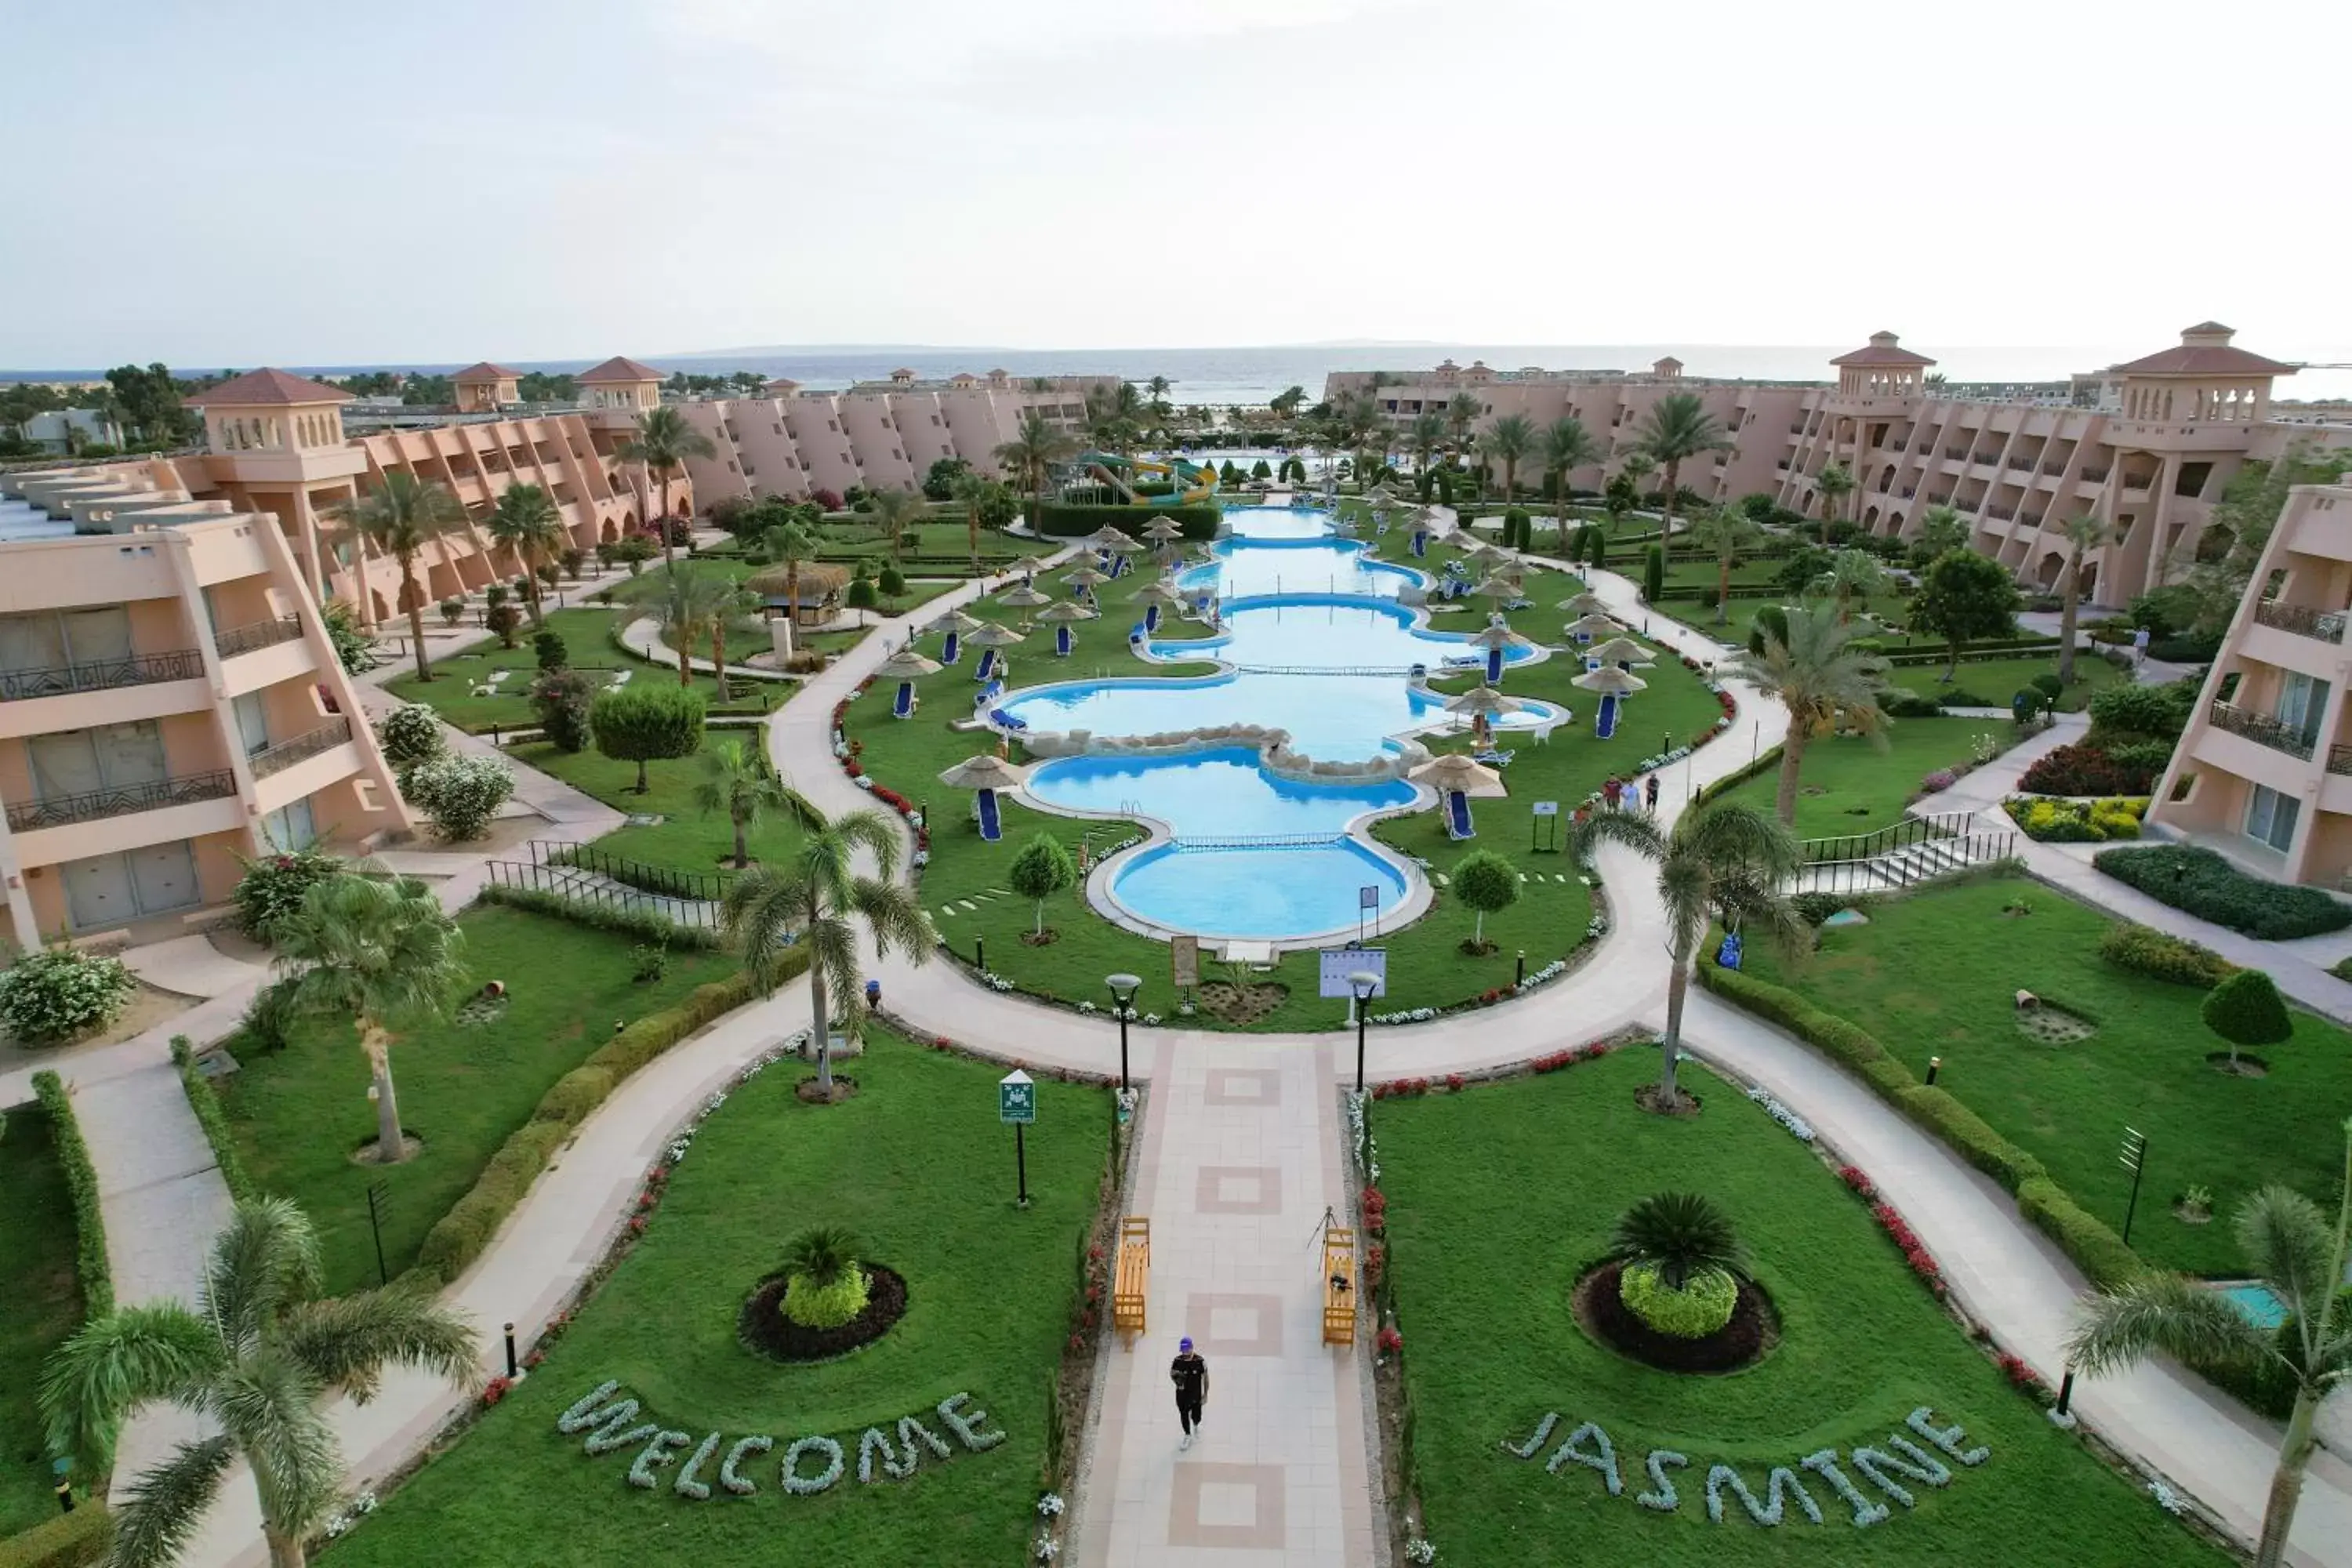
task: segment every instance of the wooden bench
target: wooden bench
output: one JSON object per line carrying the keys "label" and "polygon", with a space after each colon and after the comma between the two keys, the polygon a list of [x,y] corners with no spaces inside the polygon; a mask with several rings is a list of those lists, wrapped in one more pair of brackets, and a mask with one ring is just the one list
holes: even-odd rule
{"label": "wooden bench", "polygon": [[1358,1312],[1355,1231],[1351,1228],[1334,1226],[1326,1229],[1323,1252],[1323,1343],[1352,1345],[1355,1340]]}
{"label": "wooden bench", "polygon": [[1112,1298],[1113,1330],[1128,1335],[1139,1335],[1147,1331],[1147,1303],[1150,1254],[1150,1220],[1143,1216],[1124,1216],[1119,1223]]}

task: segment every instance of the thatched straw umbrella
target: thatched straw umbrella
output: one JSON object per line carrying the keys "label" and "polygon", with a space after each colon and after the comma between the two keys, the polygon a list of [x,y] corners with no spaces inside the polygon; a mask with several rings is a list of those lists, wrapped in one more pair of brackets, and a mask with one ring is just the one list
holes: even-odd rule
{"label": "thatched straw umbrella", "polygon": [[996,756],[980,753],[940,773],[940,782],[950,786],[976,790],[975,809],[982,838],[992,843],[1002,838],[1002,820],[996,797],[999,791],[1017,787],[1026,776],[1026,770]]}
{"label": "thatched straw umbrella", "polygon": [[875,672],[876,677],[898,683],[892,708],[893,717],[903,719],[913,716],[916,702],[913,682],[916,679],[937,672],[943,666],[918,653],[911,644],[894,652],[877,666]]}
{"label": "thatched straw umbrella", "polygon": [[1501,773],[1461,753],[1443,753],[1408,773],[1409,781],[1428,784],[1442,797],[1458,792],[1469,798],[1500,798],[1508,795]]}
{"label": "thatched straw umbrella", "polygon": [[1604,615],[1609,613],[1611,606],[1601,596],[1588,589],[1580,592],[1559,603],[1557,609],[1577,616]]}
{"label": "thatched straw umbrella", "polygon": [[1501,614],[1490,615],[1488,626],[1465,639],[1470,646],[1484,649],[1486,656],[1486,683],[1491,686],[1499,683],[1509,649],[1532,647],[1530,640],[1511,629]]}
{"label": "thatched straw umbrella", "polygon": [[1038,612],[1034,618],[1037,622],[1055,625],[1056,657],[1067,657],[1072,650],[1071,626],[1076,622],[1098,618],[1098,612],[1085,605],[1068,601],[1057,601]]}
{"label": "thatched straw umbrella", "polygon": [[1595,717],[1595,734],[1601,739],[1611,738],[1616,729],[1624,700],[1630,693],[1646,689],[1646,682],[1610,664],[1576,677],[1571,683],[1576,687],[1600,694],[1601,700]]}
{"label": "thatched straw umbrella", "polygon": [[1022,634],[994,622],[984,622],[964,638],[968,645],[983,648],[981,663],[975,674],[975,679],[984,681],[996,672],[996,648],[1018,644],[1025,640]]}
{"label": "thatched straw umbrella", "polygon": [[1182,526],[1171,518],[1161,515],[1143,530],[1143,538],[1154,541],[1165,541],[1181,539],[1183,532]]}
{"label": "thatched straw umbrella", "polygon": [[1060,581],[1075,588],[1087,590],[1111,580],[1108,574],[1090,565],[1082,564],[1064,574]]}
{"label": "thatched straw umbrella", "polygon": [[1479,686],[1448,700],[1444,706],[1447,712],[1476,716],[1492,716],[1523,710],[1528,705],[1520,700],[1505,695],[1492,687]]}
{"label": "thatched straw umbrella", "polygon": [[1136,592],[1134,597],[1146,605],[1146,631],[1156,631],[1162,605],[1180,606],[1186,602],[1183,593],[1170,579],[1162,578],[1147,584]]}
{"label": "thatched straw umbrella", "polygon": [[1586,649],[1586,657],[1610,666],[1653,658],[1653,651],[1630,637],[1619,635]]}
{"label": "thatched straw umbrella", "polygon": [[1097,551],[1108,551],[1117,553],[1135,553],[1145,548],[1134,538],[1119,529],[1107,524],[1082,542]]}
{"label": "thatched straw umbrella", "polygon": [[1019,608],[1032,608],[1047,605],[1055,602],[1050,595],[1030,585],[1024,584],[996,595],[997,603],[1007,607]]}
{"label": "thatched straw umbrella", "polygon": [[1605,614],[1591,613],[1570,623],[1563,628],[1565,633],[1580,643],[1587,642],[1594,637],[1612,638],[1623,634],[1626,629],[1622,623]]}
{"label": "thatched straw umbrella", "polygon": [[958,609],[951,609],[932,621],[922,629],[924,633],[945,633],[945,638],[941,657],[941,663],[951,664],[958,662],[961,637],[984,624]]}

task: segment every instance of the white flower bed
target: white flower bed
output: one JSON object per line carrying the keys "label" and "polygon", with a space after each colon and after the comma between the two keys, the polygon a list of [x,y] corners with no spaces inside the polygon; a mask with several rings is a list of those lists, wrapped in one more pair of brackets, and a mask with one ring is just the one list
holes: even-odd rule
{"label": "white flower bed", "polygon": [[329,1515],[323,1526],[323,1533],[330,1539],[339,1538],[356,1526],[360,1520],[374,1510],[378,1505],[376,1495],[371,1490],[363,1490],[350,1500],[346,1505]]}
{"label": "white flower bed", "polygon": [[1047,1492],[1040,1498],[1037,1507],[1040,1515],[1048,1519],[1059,1517],[1066,1511],[1065,1500],[1056,1493]]}
{"label": "white flower bed", "polygon": [[1815,1139],[1814,1131],[1807,1121],[1760,1087],[1751,1087],[1747,1092],[1747,1098],[1761,1106],[1769,1115],[1799,1140],[1811,1144]]}
{"label": "white flower bed", "polygon": [[1007,993],[1014,990],[1014,982],[993,972],[982,971],[980,976],[981,981],[992,990],[1000,993]]}
{"label": "white flower bed", "polygon": [[1427,1564],[1434,1563],[1437,1557],[1437,1551],[1433,1544],[1424,1538],[1416,1536],[1409,1540],[1404,1549],[1404,1554],[1408,1562],[1416,1564]]}
{"label": "white flower bed", "polygon": [[1351,1091],[1345,1097],[1350,1132],[1350,1146],[1364,1184],[1376,1187],[1381,1175],[1376,1140],[1370,1129],[1367,1114],[1369,1095]]}
{"label": "white flower bed", "polygon": [[736,1073],[729,1087],[709,1097],[688,1122],[678,1131],[666,1150],[665,1163],[674,1166],[683,1161],[702,1121],[726,1103],[730,1090],[747,1084],[775,1061],[803,1055],[812,1037],[810,1030],[801,1028],[762,1051]]}

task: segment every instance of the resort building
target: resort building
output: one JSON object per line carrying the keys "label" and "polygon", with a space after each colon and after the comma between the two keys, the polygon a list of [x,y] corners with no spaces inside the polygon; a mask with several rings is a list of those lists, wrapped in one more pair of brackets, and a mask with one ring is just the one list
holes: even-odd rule
{"label": "resort building", "polygon": [[[2210,321],[2182,331],[2179,345],[2064,384],[1948,387],[1931,379],[1932,359],[1904,348],[1891,331],[1833,361],[1831,384],[1705,379],[1667,360],[1641,378],[1616,372],[1495,371],[1480,363],[1422,372],[1332,374],[1326,397],[1368,393],[1400,423],[1470,395],[1482,405],[1474,430],[1515,413],[1540,426],[1565,416],[1579,418],[1615,459],[1633,451],[1648,412],[1665,395],[1696,394],[1728,433],[1727,449],[1685,462],[1681,483],[1710,500],[1762,492],[1797,511],[1821,516],[1820,473],[1835,461],[1856,479],[1843,513],[1871,533],[1908,537],[1930,506],[1951,505],[1971,525],[1973,547],[2008,565],[2030,587],[2054,588],[2068,556],[2063,524],[2086,513],[2112,522],[2118,537],[2085,559],[2084,595],[2115,605],[2174,578],[2195,552],[2217,500],[2244,460],[2275,458],[2298,443],[2339,444],[2305,411],[2273,417],[2272,384],[2296,368],[2233,346],[2231,329]],[[1608,470],[1599,464],[1570,476],[1573,487],[1598,491]],[[1521,482],[1538,482],[1539,459],[1522,461]]]}
{"label": "resort building", "polygon": [[2352,891],[2352,728],[2345,702],[2352,674],[2345,646],[2347,625],[2352,622],[2352,473],[2337,483],[2295,487],[2264,549],[2149,813],[2147,820],[2219,851],[2266,877]]}

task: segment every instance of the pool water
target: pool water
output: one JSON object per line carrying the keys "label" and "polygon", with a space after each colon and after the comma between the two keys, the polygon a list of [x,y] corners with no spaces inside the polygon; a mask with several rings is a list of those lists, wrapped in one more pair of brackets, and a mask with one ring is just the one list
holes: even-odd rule
{"label": "pool water", "polygon": [[1207,937],[1240,937],[1277,940],[1349,928],[1359,914],[1360,887],[1375,887],[1381,917],[1391,915],[1409,892],[1407,881],[1399,868],[1350,837],[1322,847],[1244,849],[1203,849],[1161,845],[1139,852],[1118,878],[1114,889],[1119,901],[1162,926]]}
{"label": "pool water", "polygon": [[2257,1283],[2249,1282],[2214,1287],[2257,1328],[2274,1329],[2284,1324],[2287,1315],[2284,1302],[2267,1287]]}
{"label": "pool water", "polygon": [[1265,772],[1255,750],[1236,747],[1200,752],[1180,759],[1126,759],[1098,755],[1062,758],[1036,768],[1028,782],[1029,794],[1059,806],[1108,815],[1142,816],[1177,826],[1180,838],[1338,836],[1364,813],[1408,805],[1417,792],[1399,779],[1345,785],[1302,783]]}

